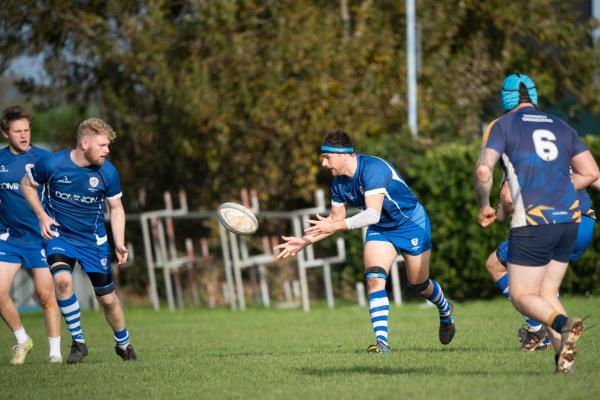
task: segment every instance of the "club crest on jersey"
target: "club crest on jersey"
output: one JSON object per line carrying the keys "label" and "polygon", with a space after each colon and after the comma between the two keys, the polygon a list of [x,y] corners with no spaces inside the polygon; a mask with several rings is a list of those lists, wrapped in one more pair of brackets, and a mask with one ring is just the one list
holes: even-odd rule
{"label": "club crest on jersey", "polygon": [[41,252],[42,257],[46,258],[44,257],[46,257],[46,253],[44,249],[41,249],[40,254]]}
{"label": "club crest on jersey", "polygon": [[102,258],[100,261],[102,266],[105,267],[106,267],[107,263],[107,258]]}
{"label": "club crest on jersey", "polygon": [[99,183],[99,179],[96,177],[90,177],[89,182],[90,186],[93,188],[95,188]]}
{"label": "club crest on jersey", "polygon": [[419,240],[418,238],[414,238],[412,239],[411,240],[411,244],[414,246],[418,246]]}
{"label": "club crest on jersey", "polygon": [[31,173],[29,172],[33,169],[34,165],[35,164],[30,163],[25,165],[25,169],[26,173]]}
{"label": "club crest on jersey", "polygon": [[364,195],[365,191],[363,186],[361,186],[363,185],[359,186],[359,190],[362,195]]}
{"label": "club crest on jersey", "polygon": [[67,176],[63,176],[63,177],[57,180],[57,182],[62,183],[69,184],[73,182],[69,180]]}
{"label": "club crest on jersey", "polygon": [[0,172],[3,173],[8,172],[8,169],[4,166],[6,165],[0,165]]}

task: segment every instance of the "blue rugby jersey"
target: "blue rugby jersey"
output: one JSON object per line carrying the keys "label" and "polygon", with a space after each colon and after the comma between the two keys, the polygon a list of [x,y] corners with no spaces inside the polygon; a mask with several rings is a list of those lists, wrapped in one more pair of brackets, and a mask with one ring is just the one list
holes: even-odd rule
{"label": "blue rugby jersey", "polygon": [[46,208],[49,215],[57,221],[60,225],[56,230],[59,236],[71,244],[78,246],[98,246],[107,242],[107,238],[104,217],[104,199],[112,200],[120,198],[122,194],[119,176],[115,166],[107,160],[100,166],[93,166],[81,167],[74,163],[70,156],[71,148],[44,156],[40,159],[30,171],[30,178],[34,184],[47,185],[47,203]]}
{"label": "blue rugby jersey", "polygon": [[345,176],[335,176],[332,185],[332,206],[342,206],[346,204],[362,209],[366,209],[365,197],[374,194],[385,193],[379,224],[374,225],[383,228],[395,228],[409,220],[418,202],[415,196],[400,175],[389,162],[377,157],[367,155],[357,154],[357,170],[352,178]]}
{"label": "blue rugby jersey", "polygon": [[581,213],[578,195],[570,179],[570,159],[588,149],[580,141],[575,130],[559,118],[542,112],[532,107],[526,107],[510,112],[490,124],[484,137],[484,147],[496,150],[500,154],[513,201],[514,209],[511,226],[518,227],[529,225],[576,222],[580,221]]}
{"label": "blue rugby jersey", "polygon": [[[32,168],[38,160],[49,152],[33,145],[28,151],[20,154],[13,154],[8,146],[0,150],[0,239],[16,245],[27,247],[39,247],[42,242],[38,220],[33,211],[29,206],[22,193],[20,183],[25,174],[27,169]],[[43,187],[41,186],[37,189],[41,199],[43,199]]]}

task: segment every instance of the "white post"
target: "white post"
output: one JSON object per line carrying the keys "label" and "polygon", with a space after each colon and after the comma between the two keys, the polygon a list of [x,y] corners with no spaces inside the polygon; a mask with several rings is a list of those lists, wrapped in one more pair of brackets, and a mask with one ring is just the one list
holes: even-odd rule
{"label": "white post", "polygon": [[[222,252],[224,263],[225,272],[226,278],[226,289],[227,293],[226,300],[229,304],[232,310],[236,310],[237,306],[234,293],[234,285],[232,273],[232,265],[230,253],[229,249],[230,247],[228,240],[226,231],[224,227],[219,223],[219,228],[222,248]],[[225,291],[225,285],[224,288]]]}
{"label": "white post", "polygon": [[331,274],[331,268],[329,263],[324,263],[323,268],[323,275],[325,287],[326,297],[328,307],[332,309],[335,307],[332,287]]}
{"label": "white post", "polygon": [[401,292],[399,274],[398,260],[402,257],[398,257],[392,264],[391,269],[391,273],[392,287],[394,298],[394,303],[399,307],[402,303]]}
{"label": "white post", "polygon": [[406,18],[407,40],[406,46],[407,60],[408,109],[408,120],[409,128],[414,139],[418,138],[417,104],[416,51],[416,31],[415,0],[406,0]]}
{"label": "white post", "polygon": [[365,286],[363,282],[357,282],[356,284],[357,298],[358,306],[361,307],[366,307],[367,303],[366,301],[366,297]]}
{"label": "white post", "polygon": [[270,308],[270,298],[266,276],[266,268],[264,264],[260,264],[258,267],[259,279],[259,283],[261,291],[262,299],[263,306],[266,308]]}

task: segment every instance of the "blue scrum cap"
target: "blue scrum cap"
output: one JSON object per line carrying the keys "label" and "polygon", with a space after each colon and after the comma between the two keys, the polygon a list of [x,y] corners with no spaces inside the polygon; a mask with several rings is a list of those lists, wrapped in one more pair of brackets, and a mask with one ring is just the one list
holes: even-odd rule
{"label": "blue scrum cap", "polygon": [[532,104],[537,105],[538,101],[535,83],[525,74],[516,73],[508,76],[504,79],[501,92],[502,108],[504,112],[507,112],[518,106],[520,98],[519,88],[521,84],[525,85],[527,92]]}
{"label": "blue scrum cap", "polygon": [[320,149],[322,154],[323,153],[353,153],[354,151],[353,147],[338,147],[327,145],[322,145]]}

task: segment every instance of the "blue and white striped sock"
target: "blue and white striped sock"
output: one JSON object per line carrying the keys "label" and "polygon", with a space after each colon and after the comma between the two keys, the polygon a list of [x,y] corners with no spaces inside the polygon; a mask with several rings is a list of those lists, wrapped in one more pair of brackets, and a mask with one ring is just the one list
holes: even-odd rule
{"label": "blue and white striped sock", "polygon": [[124,350],[126,349],[128,344],[129,344],[129,336],[128,332],[126,328],[122,329],[124,330],[118,331],[114,331],[114,338],[117,344],[120,348]]}
{"label": "blue and white striped sock", "polygon": [[495,282],[496,285],[500,291],[506,299],[510,300],[509,287],[509,276],[507,272],[505,275],[504,275],[499,279]]}
{"label": "blue and white striped sock", "polygon": [[80,308],[77,297],[74,293],[69,299],[63,300],[58,299],[58,304],[62,315],[67,325],[67,327],[71,334],[73,340],[82,343],[86,342],[85,341],[82,329],[80,323]]}
{"label": "blue and white striped sock", "polygon": [[371,318],[373,329],[377,340],[381,341],[388,345],[388,329],[389,301],[387,294],[385,290],[381,290],[369,294],[368,298],[369,302],[369,311]]}
{"label": "blue and white striped sock", "polygon": [[[451,316],[451,307],[449,303],[448,303],[440,286],[434,279],[429,279],[434,288],[431,294],[427,299],[437,306],[439,312],[440,318],[443,320]],[[448,319],[450,321],[454,318],[452,317]]]}

